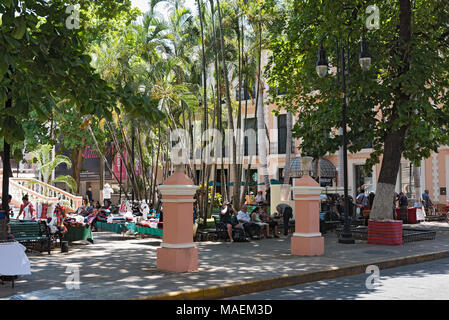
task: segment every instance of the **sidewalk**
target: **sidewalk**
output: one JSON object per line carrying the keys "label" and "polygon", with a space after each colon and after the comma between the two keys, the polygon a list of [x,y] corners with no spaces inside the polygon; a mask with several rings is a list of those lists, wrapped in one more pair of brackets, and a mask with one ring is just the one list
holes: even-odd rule
{"label": "sidewalk", "polygon": [[[380,269],[441,258],[449,257],[449,227],[448,223],[426,222],[418,226],[437,230],[436,239],[409,243],[395,247],[369,245],[359,240],[353,245],[338,244],[335,233],[325,234],[325,255],[316,257],[302,257],[290,255],[290,238],[257,240],[247,243],[199,242],[199,270],[195,272],[179,274],[156,270],[156,250],[160,245],[161,240],[156,238],[137,239],[124,237],[108,232],[94,232],[95,245],[71,244],[69,253],[63,254],[56,250],[50,254],[29,254],[32,275],[20,277],[13,290],[8,282],[0,288],[0,299],[124,299],[161,298],[192,299],[196,298],[213,299],[226,297],[294,284],[365,272],[366,265],[377,264]],[[65,273],[68,266],[80,266],[80,289],[67,289],[65,283],[70,273]]]}

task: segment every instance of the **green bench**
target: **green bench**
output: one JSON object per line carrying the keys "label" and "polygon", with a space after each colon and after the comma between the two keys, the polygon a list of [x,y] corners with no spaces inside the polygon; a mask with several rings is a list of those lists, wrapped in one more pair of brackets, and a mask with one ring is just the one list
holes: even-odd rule
{"label": "green bench", "polygon": [[40,222],[21,222],[9,223],[10,228],[13,235],[16,241],[21,243],[26,246],[32,244],[40,243],[39,250],[41,253],[44,246],[46,246],[49,255],[51,252],[51,247],[52,239],[51,241],[50,231],[46,223],[44,221]]}

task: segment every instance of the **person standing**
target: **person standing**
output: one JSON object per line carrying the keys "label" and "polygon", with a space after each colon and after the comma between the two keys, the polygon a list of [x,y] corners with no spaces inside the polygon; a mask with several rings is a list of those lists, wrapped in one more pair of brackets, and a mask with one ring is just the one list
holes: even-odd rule
{"label": "person standing", "polygon": [[106,205],[106,201],[110,201],[108,202],[111,203],[111,193],[113,193],[113,189],[111,187],[107,182],[104,186],[103,193],[103,200],[105,205]]}
{"label": "person standing", "polygon": [[283,221],[284,225],[283,230],[284,228],[284,236],[286,236],[288,235],[289,227],[289,223],[290,217],[291,219],[293,215],[291,206],[285,203],[281,203],[276,206],[276,211],[277,211],[279,215],[283,216]]}
{"label": "person standing", "polygon": [[358,208],[360,208],[360,216],[363,217],[363,212],[365,208],[368,204],[368,199],[366,195],[365,194],[365,190],[362,188],[361,188],[359,193],[356,198],[356,203]]}
{"label": "person standing", "polygon": [[[10,215],[13,215],[13,211],[12,211],[10,206],[9,206],[12,200],[12,197],[9,193],[8,198],[8,209],[6,213],[5,214],[5,218],[7,223],[9,223],[10,219]],[[3,206],[2,203],[0,203],[0,211]]]}
{"label": "person standing", "polygon": [[25,195],[22,199],[23,202],[21,206],[20,207],[18,218],[19,220],[22,213],[24,217],[23,220],[28,221],[33,221],[36,219],[35,215],[35,211],[33,206],[30,201],[29,203],[28,195]]}
{"label": "person standing", "polygon": [[86,198],[87,198],[90,205],[92,206],[94,202],[92,192],[92,186],[88,186],[88,188],[86,192]]}
{"label": "person standing", "polygon": [[258,192],[255,199],[257,205],[262,205],[265,201],[265,197],[264,199],[263,193],[262,191],[258,191]]}
{"label": "person standing", "polygon": [[433,204],[431,200],[429,195],[429,191],[426,189],[422,195],[422,198],[424,202],[425,207],[425,211],[426,215],[430,214],[429,210],[430,210],[431,207],[433,207]]}
{"label": "person standing", "polygon": [[403,192],[400,192],[399,197],[399,219],[403,220],[404,225],[405,224],[408,223],[408,200],[406,196]]}

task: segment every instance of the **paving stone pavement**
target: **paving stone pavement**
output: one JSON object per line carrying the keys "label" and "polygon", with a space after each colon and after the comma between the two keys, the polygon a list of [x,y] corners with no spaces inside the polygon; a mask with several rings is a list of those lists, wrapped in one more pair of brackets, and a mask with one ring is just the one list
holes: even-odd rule
{"label": "paving stone pavement", "polygon": [[449,300],[449,259],[442,259],[433,261],[384,270],[379,271],[379,276],[374,285],[367,287],[366,282],[371,274],[363,274],[309,283],[272,290],[270,290],[229,298],[233,300],[356,300]]}
{"label": "paving stone pavement", "polygon": [[[338,244],[335,233],[325,234],[325,255],[316,257],[300,257],[290,255],[290,239],[266,239],[245,243],[199,242],[199,271],[180,274],[156,270],[156,250],[160,245],[161,239],[157,238],[138,239],[134,237],[125,237],[109,232],[94,232],[95,245],[71,244],[69,253],[64,253],[54,250],[51,255],[44,253],[29,254],[32,275],[23,276],[17,281],[14,289],[7,283],[0,287],[0,299],[126,299],[163,294],[168,292],[189,290],[242,281],[247,281],[332,267],[338,267],[361,263],[368,263],[372,261],[449,250],[449,227],[447,223],[427,222],[418,227],[437,229],[436,239],[409,243],[393,247],[370,245],[363,241],[358,241],[353,245]],[[78,266],[80,273],[79,289],[67,289],[66,282],[71,273],[66,273],[68,266]]]}

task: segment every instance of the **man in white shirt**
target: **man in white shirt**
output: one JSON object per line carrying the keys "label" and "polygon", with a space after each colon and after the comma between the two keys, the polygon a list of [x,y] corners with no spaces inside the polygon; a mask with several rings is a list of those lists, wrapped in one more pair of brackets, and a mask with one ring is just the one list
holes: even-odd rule
{"label": "man in white shirt", "polygon": [[113,189],[111,187],[107,182],[104,186],[103,193],[103,200],[105,205],[107,200],[111,203],[111,193],[113,193]]}
{"label": "man in white shirt", "polygon": [[243,226],[245,230],[246,233],[252,238],[254,238],[254,234],[257,235],[259,234],[259,226],[251,221],[251,218],[247,211],[247,206],[243,205],[237,215],[237,217],[239,224]]}

